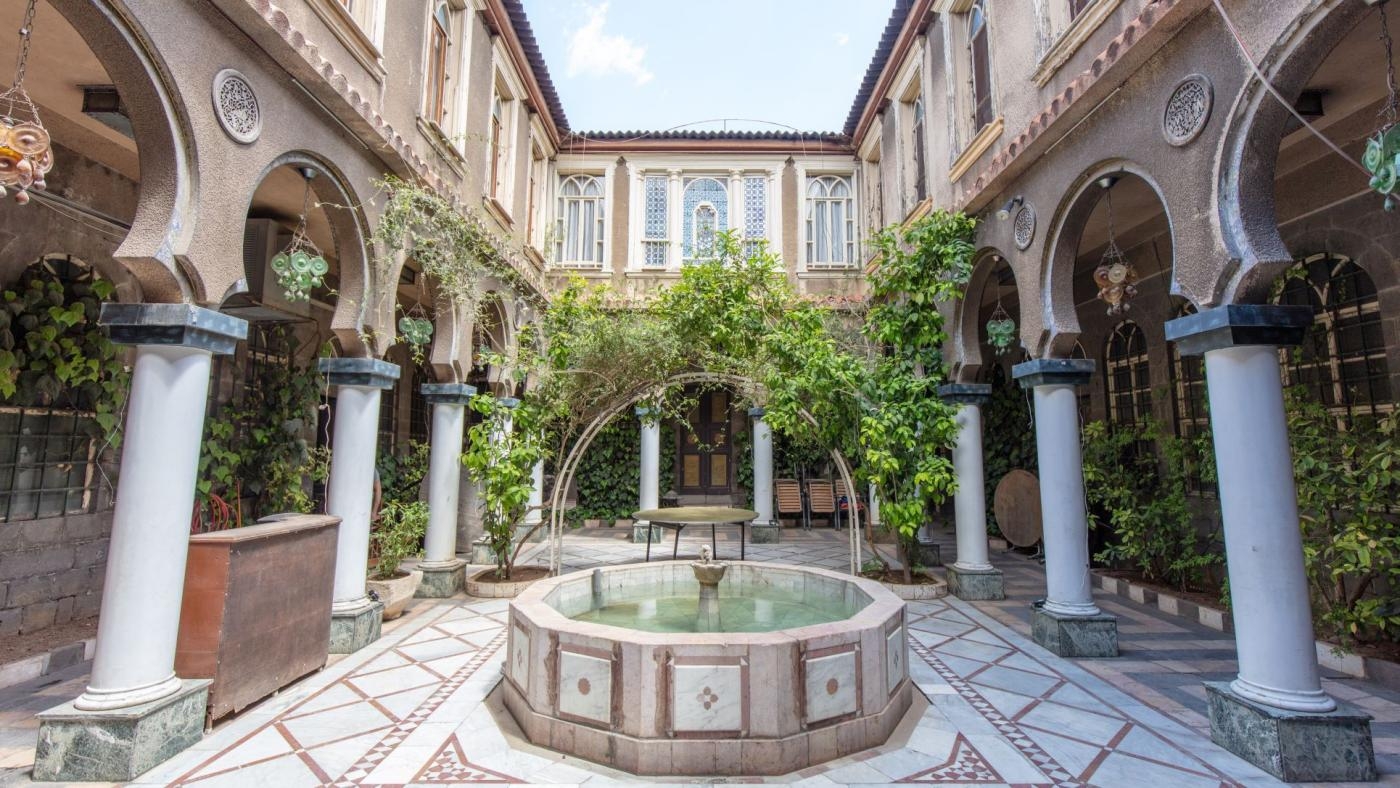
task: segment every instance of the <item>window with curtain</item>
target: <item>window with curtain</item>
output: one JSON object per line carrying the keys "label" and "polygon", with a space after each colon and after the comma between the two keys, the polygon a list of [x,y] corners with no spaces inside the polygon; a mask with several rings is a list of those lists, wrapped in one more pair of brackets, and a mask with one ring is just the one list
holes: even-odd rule
{"label": "window with curtain", "polygon": [[925,157],[926,134],[925,129],[925,116],[924,107],[921,97],[913,102],[913,117],[912,140],[913,149],[912,164],[914,171],[915,196],[918,201],[924,200],[927,196]]}
{"label": "window with curtain", "polygon": [[968,42],[971,85],[973,129],[974,134],[993,121],[990,58],[985,0],[977,0],[969,14]]}
{"label": "window with curtain", "polygon": [[643,200],[644,206],[643,229],[643,265],[647,268],[666,268],[669,258],[669,179],[663,175],[647,175],[643,181]]}
{"label": "window with curtain", "polygon": [[1105,381],[1107,392],[1109,422],[1118,425],[1141,425],[1151,419],[1151,390],[1146,336],[1134,321],[1124,321],[1114,328],[1108,339],[1104,359]]}
{"label": "window with curtain", "polygon": [[505,156],[506,147],[504,138],[505,130],[505,103],[498,92],[493,98],[490,131],[490,196],[498,200],[502,197],[501,186],[504,178]]}
{"label": "window with curtain", "polygon": [[808,186],[806,230],[806,261],[808,266],[816,268],[847,267],[855,264],[855,229],[850,178],[828,175],[811,179]]}
{"label": "window with curtain", "polygon": [[[1174,431],[1179,438],[1189,441],[1194,440],[1208,433],[1210,428],[1209,412],[1204,370],[1204,359],[1200,356],[1187,356],[1180,353],[1176,343],[1169,343],[1171,382],[1173,402]],[[1188,492],[1208,494],[1214,493],[1215,487],[1201,478],[1200,468],[1191,462],[1189,453],[1185,479]],[[1173,316],[1178,318],[1193,314],[1198,310],[1189,302],[1182,305]]]}
{"label": "window with curtain", "polygon": [[601,180],[590,175],[574,175],[564,179],[560,188],[558,204],[558,224],[557,263],[565,266],[585,268],[601,268],[603,263],[604,211],[604,194]]}
{"label": "window with curtain", "polygon": [[1368,418],[1394,409],[1377,291],[1371,277],[1347,258],[1324,253],[1304,258],[1285,274],[1278,304],[1309,306],[1314,311],[1314,323],[1301,347],[1282,350],[1285,385],[1302,386],[1337,416],[1339,428],[1348,426],[1358,418]]}
{"label": "window with curtain", "polygon": [[712,256],[714,252],[715,234],[729,227],[729,197],[727,185],[719,180],[711,177],[686,178],[683,194],[682,235],[684,260],[688,262]]}
{"label": "window with curtain", "polygon": [[451,15],[447,3],[439,3],[433,15],[430,36],[427,93],[425,104],[425,114],[428,119],[446,128],[448,108],[447,93],[448,71],[448,51],[450,47]]}

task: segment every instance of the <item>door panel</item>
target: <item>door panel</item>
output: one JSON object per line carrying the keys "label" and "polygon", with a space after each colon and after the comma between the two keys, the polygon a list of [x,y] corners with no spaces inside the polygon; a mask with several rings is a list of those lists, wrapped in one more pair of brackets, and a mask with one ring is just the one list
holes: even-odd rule
{"label": "door panel", "polygon": [[729,438],[732,397],[726,391],[709,391],[701,394],[689,417],[690,430],[682,430],[678,448],[678,466],[679,492],[683,494],[725,495],[730,492],[730,473],[732,466],[732,448]]}

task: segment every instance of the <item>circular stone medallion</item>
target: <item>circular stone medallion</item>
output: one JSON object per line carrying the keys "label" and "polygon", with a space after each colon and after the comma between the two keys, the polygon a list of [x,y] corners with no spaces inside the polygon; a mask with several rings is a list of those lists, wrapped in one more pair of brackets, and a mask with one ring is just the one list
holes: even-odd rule
{"label": "circular stone medallion", "polygon": [[250,83],[240,72],[232,69],[225,69],[217,73],[213,82],[212,96],[215,112],[225,132],[236,141],[246,144],[255,141],[261,133],[262,121],[259,103]]}
{"label": "circular stone medallion", "polygon": [[1013,227],[1015,244],[1019,250],[1025,251],[1033,240],[1036,227],[1036,217],[1033,207],[1025,203],[1015,215]]}
{"label": "circular stone medallion", "polygon": [[1213,93],[1210,81],[1201,74],[1193,74],[1180,81],[1168,99],[1163,116],[1163,133],[1167,142],[1174,146],[1183,146],[1194,140],[1203,130],[1209,118],[1213,102]]}

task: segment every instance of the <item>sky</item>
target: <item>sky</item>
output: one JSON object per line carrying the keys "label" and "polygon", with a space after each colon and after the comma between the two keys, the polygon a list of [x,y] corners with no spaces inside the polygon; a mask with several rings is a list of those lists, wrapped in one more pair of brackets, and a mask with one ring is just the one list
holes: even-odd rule
{"label": "sky", "polygon": [[700,121],[729,119],[685,128],[840,131],[894,4],[893,0],[522,0],[573,131],[663,130]]}

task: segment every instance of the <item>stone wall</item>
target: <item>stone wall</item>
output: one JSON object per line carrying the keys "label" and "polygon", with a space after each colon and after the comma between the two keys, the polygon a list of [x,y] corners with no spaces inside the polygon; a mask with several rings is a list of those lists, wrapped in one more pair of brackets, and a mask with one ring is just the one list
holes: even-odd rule
{"label": "stone wall", "polygon": [[98,615],[113,512],[108,511],[18,522],[0,523],[0,636],[32,632],[54,625]]}

